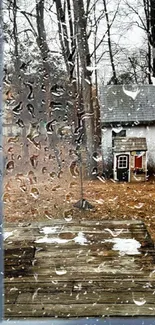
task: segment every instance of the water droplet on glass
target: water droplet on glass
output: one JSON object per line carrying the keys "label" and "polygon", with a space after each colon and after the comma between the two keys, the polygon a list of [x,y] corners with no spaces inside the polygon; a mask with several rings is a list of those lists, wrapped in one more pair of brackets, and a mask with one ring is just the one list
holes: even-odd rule
{"label": "water droplet on glass", "polygon": [[21,102],[19,102],[12,110],[15,115],[19,115],[20,113],[23,109],[23,103]]}
{"label": "water droplet on glass", "polygon": [[55,179],[53,178],[56,177],[56,173],[54,172],[52,172],[49,174],[51,179]]}
{"label": "water droplet on glass", "polygon": [[69,187],[72,188],[77,186],[77,183],[73,181],[73,182],[70,183]]}
{"label": "water droplet on glass", "polygon": [[13,147],[9,147],[8,149],[8,153],[11,153],[9,154],[13,153]]}
{"label": "water droplet on glass", "polygon": [[24,127],[24,123],[22,119],[21,121],[20,117],[16,122],[17,125],[22,128]]}
{"label": "water droplet on glass", "polygon": [[72,219],[73,210],[67,210],[65,211],[64,212],[64,219],[68,222],[70,222]]}
{"label": "water droplet on glass", "polygon": [[120,229],[112,231],[111,229],[107,228],[105,228],[104,231],[108,232],[113,236],[111,237],[116,237],[120,235],[123,231],[123,229]]}
{"label": "water droplet on glass", "polygon": [[32,297],[32,301],[36,298],[39,290],[41,290],[41,288],[37,288],[34,293]]}
{"label": "water droplet on glass", "polygon": [[52,215],[51,217],[50,214],[48,210],[45,210],[44,213],[45,213],[45,217],[49,219],[50,221],[52,219]]}
{"label": "water droplet on glass", "polygon": [[36,282],[38,282],[38,274],[35,273],[34,276]]}
{"label": "water droplet on glass", "polygon": [[47,122],[46,126],[46,130],[48,134],[52,134],[54,131],[53,125],[54,126],[56,122],[56,120],[52,120],[48,122]]}
{"label": "water droplet on glass", "polygon": [[40,135],[39,128],[39,124],[37,123],[31,123],[30,126],[29,133],[27,135],[27,139],[31,142],[33,142],[34,139]]}
{"label": "water droplet on glass", "polygon": [[14,161],[9,161],[6,165],[6,169],[10,172],[12,172],[14,168]]}
{"label": "water droplet on glass", "polygon": [[47,168],[45,167],[42,168],[42,172],[44,175],[47,171]]}
{"label": "water droplet on glass", "polygon": [[73,194],[70,192],[66,194],[65,199],[67,203],[68,203],[72,202],[73,198]]}
{"label": "water droplet on glass", "polygon": [[40,141],[38,142],[35,141],[35,139],[33,139],[33,143],[35,147],[39,150],[41,149],[41,145]]}
{"label": "water droplet on glass", "polygon": [[27,189],[26,185],[21,185],[20,188],[24,193],[25,191],[26,193]]}
{"label": "water droplet on glass", "polygon": [[36,199],[38,199],[39,195],[39,192],[37,188],[32,188],[30,192],[30,195],[34,197]]}
{"label": "water droplet on glass", "polygon": [[34,98],[33,87],[33,82],[28,82],[24,84],[27,85],[29,88],[29,92],[27,98],[27,99],[32,100]]}
{"label": "water droplet on glass", "polygon": [[33,171],[29,171],[28,176],[29,181],[31,185],[37,182],[37,178],[34,173]]}
{"label": "water droplet on glass", "polygon": [[144,203],[140,203],[139,201],[138,205],[135,205],[136,210],[137,209],[141,209],[144,205]]}
{"label": "water droplet on glass", "polygon": [[38,210],[35,208],[31,208],[31,213],[33,216],[37,216],[38,214]]}
{"label": "water droplet on glass", "polygon": [[37,161],[38,155],[33,155],[30,157],[30,161],[33,168],[36,168],[38,164],[38,159]]}
{"label": "water droplet on glass", "polygon": [[63,173],[63,171],[62,170],[58,172],[57,177],[60,178],[62,177]]}
{"label": "water droplet on glass", "polygon": [[137,88],[136,90],[130,91],[124,88],[126,87],[123,85],[123,91],[126,95],[130,97],[134,100],[135,100],[137,96],[140,92],[141,91]]}
{"label": "water droplet on glass", "polygon": [[75,177],[79,176],[79,169],[77,163],[77,161],[72,161],[72,163],[70,165],[69,169],[72,176]]}
{"label": "water droplet on glass", "polygon": [[10,181],[7,182],[9,183],[6,183],[5,187],[4,187],[6,191],[10,191],[11,189]]}
{"label": "water droplet on glass", "polygon": [[56,274],[61,276],[62,275],[66,274],[67,273],[67,269],[66,271],[64,267],[59,267],[55,268],[55,270]]}
{"label": "water droplet on glass", "polygon": [[51,91],[52,95],[56,96],[57,97],[62,96],[64,93],[64,88],[63,87],[56,84],[51,87]]}
{"label": "water droplet on glass", "polygon": [[[19,141],[19,136],[14,136],[16,137],[11,137],[8,139],[8,143],[15,143]],[[23,144],[22,143],[22,145],[23,145]]]}
{"label": "water droplet on glass", "polygon": [[11,195],[10,194],[6,192],[7,193],[4,193],[3,197],[3,201],[4,203],[11,202]]}
{"label": "water droplet on glass", "polygon": [[133,299],[134,303],[138,306],[143,306],[146,302],[147,301],[143,298],[140,298],[140,300],[137,300]]}
{"label": "water droplet on glass", "polygon": [[62,187],[59,185],[57,185],[53,187],[52,190],[52,191],[56,191]]}

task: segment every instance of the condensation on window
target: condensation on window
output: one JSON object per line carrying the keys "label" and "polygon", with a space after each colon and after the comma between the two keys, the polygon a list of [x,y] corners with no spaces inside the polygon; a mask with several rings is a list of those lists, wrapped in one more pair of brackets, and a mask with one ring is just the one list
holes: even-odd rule
{"label": "condensation on window", "polygon": [[154,188],[155,176],[155,93],[154,89],[155,79],[154,50],[155,38],[154,27],[155,13],[151,1],[95,0],[61,0],[52,2],[43,0],[33,1],[15,0],[3,2],[4,61],[3,66],[3,99],[2,103],[3,127],[3,168],[4,182],[3,191],[4,213],[4,295],[5,299],[4,316],[6,320],[22,319],[27,320],[43,319],[43,317],[64,319],[83,318],[87,320],[94,318],[137,316],[155,316],[154,296],[155,290],[154,242],[155,238],[155,192]]}

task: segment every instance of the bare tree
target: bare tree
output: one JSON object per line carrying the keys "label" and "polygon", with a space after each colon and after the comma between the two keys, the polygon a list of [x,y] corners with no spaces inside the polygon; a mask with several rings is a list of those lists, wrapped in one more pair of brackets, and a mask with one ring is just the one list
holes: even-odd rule
{"label": "bare tree", "polygon": [[15,69],[17,72],[19,76],[20,61],[19,57],[18,44],[18,38],[17,21],[17,4],[16,0],[13,0],[13,11],[12,9],[13,15],[13,29],[14,45],[14,49],[15,65]]}
{"label": "bare tree", "polygon": [[46,37],[46,33],[44,23],[44,0],[38,0],[40,1],[36,1],[36,13],[37,33],[37,38],[36,38],[38,46],[40,50],[43,64],[45,72],[44,75],[44,81],[46,92],[46,104],[45,102],[47,117],[48,118],[50,114],[49,110],[51,99],[51,97],[50,86],[51,88],[50,72],[49,55],[50,51],[47,42]]}
{"label": "bare tree", "polygon": [[83,0],[74,0],[73,3],[74,11],[74,15],[76,30],[76,34],[78,51],[79,55],[81,72],[82,94],[84,113],[83,117],[85,130],[85,136],[87,152],[87,171],[89,176],[91,176],[92,171],[94,164],[93,158],[93,154],[95,149],[94,134],[94,114],[92,96],[92,90],[91,69],[91,65],[90,54],[87,35],[87,29],[86,31],[87,23],[86,15],[85,13]]}
{"label": "bare tree", "polygon": [[139,11],[136,5],[127,0],[125,3],[126,5],[126,10],[129,10],[129,14],[130,13],[134,14],[134,19],[131,24],[132,25],[133,24],[137,25],[137,27],[144,31],[145,37],[144,43],[145,41],[146,43],[146,47],[145,45],[146,50],[147,62],[147,73],[148,83],[151,84],[152,84],[151,76],[153,67],[152,56],[151,46],[152,48],[153,46],[152,37],[152,32],[154,33],[151,26],[153,22],[151,17],[153,14],[153,10],[151,13],[151,0],[142,0],[142,1],[139,6],[141,10]]}
{"label": "bare tree", "polygon": [[152,56],[151,50],[150,37],[150,30],[151,26],[150,13],[150,5],[149,1],[151,0],[143,0],[144,11],[145,15],[146,26],[147,42],[147,51],[148,67],[148,80],[149,84],[152,84],[151,76],[152,70],[152,62],[151,64]]}
{"label": "bare tree", "polygon": [[[1,111],[0,118],[0,145],[1,149],[3,148],[2,129],[2,115],[3,117],[2,110],[2,90],[3,70],[3,32],[2,13],[2,0],[0,0],[0,113]],[[0,239],[0,248],[1,246],[0,253],[0,279],[0,297],[1,301],[0,308],[0,319],[2,322],[4,314],[3,313],[4,293],[3,280],[4,270],[3,263],[4,259],[3,252],[3,238],[1,234]],[[3,195],[3,173],[4,175],[3,168],[3,150],[0,150],[0,220],[2,226],[3,218],[3,203],[2,199]]]}
{"label": "bare tree", "polygon": [[153,69],[153,77],[155,77],[155,0],[150,0],[150,22],[151,28],[150,43],[152,47],[152,53]]}
{"label": "bare tree", "polygon": [[114,62],[114,58],[112,49],[111,36],[111,28],[109,20],[109,17],[107,9],[107,5],[106,0],[103,0],[103,2],[105,13],[107,27],[108,43],[109,53],[111,65],[112,71],[112,75],[113,81],[116,85],[117,83],[117,78],[115,66]]}
{"label": "bare tree", "polygon": [[[61,0],[56,0],[58,1],[55,1],[57,16],[58,27],[58,31],[61,48],[62,53],[65,63],[67,72],[69,77],[69,81],[72,82],[74,68],[75,62],[75,52],[76,48],[74,30],[74,26],[72,14],[71,5],[70,0],[67,0],[67,9],[66,6],[66,1],[64,1],[64,5],[63,5]],[[67,25],[67,20],[69,23],[68,27]]]}

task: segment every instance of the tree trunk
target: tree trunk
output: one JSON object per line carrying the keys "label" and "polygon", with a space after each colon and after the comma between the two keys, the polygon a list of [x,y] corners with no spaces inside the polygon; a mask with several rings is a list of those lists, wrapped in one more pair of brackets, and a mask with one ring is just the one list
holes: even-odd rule
{"label": "tree trunk", "polygon": [[150,42],[152,46],[152,52],[153,68],[153,76],[155,79],[155,0],[150,0],[151,7],[150,11],[151,17],[151,35]]}
{"label": "tree trunk", "polygon": [[100,111],[98,97],[98,81],[97,64],[97,57],[96,53],[97,43],[97,35],[98,27],[96,17],[96,4],[94,1],[94,20],[95,24],[94,41],[94,55],[95,73],[95,85],[94,94],[92,89],[94,112],[94,132],[97,138],[96,141],[98,142],[96,143],[97,147],[100,145],[101,141],[101,135],[100,118]]}
{"label": "tree trunk", "polygon": [[81,71],[82,91],[82,97],[84,109],[84,114],[83,118],[85,131],[85,136],[87,155],[87,165],[86,176],[91,177],[93,168],[94,167],[93,154],[95,149],[94,142],[94,115],[92,97],[92,88],[91,73],[89,69],[91,65],[90,58],[87,35],[86,30],[86,16],[85,14],[83,0],[73,0],[74,11],[74,15],[77,33],[77,43],[80,62]]}
{"label": "tree trunk", "polygon": [[[69,65],[68,60],[70,53],[69,43],[68,38],[67,26],[66,21],[64,9],[63,10],[61,0],[57,0],[55,1],[56,5],[57,16],[58,26],[59,38],[61,46],[62,51],[62,55],[63,55],[66,66],[66,69],[68,73],[68,76],[70,73],[70,69]],[[70,3],[68,3],[69,7],[68,8],[68,12],[70,9]],[[71,20],[69,23],[71,24]]]}
{"label": "tree trunk", "polygon": [[112,49],[111,38],[110,26],[108,13],[107,11],[107,7],[106,0],[103,0],[103,2],[105,13],[106,20],[107,26],[108,41],[109,53],[112,70],[112,74],[113,76],[112,78],[114,82],[114,84],[117,84],[117,79],[115,66],[114,62]]}
{"label": "tree trunk", "polygon": [[150,23],[151,21],[150,20],[151,16],[150,18],[150,6],[149,1],[151,0],[143,0],[144,11],[145,15],[146,24],[146,28],[148,43],[147,59],[148,63],[148,83],[151,84],[152,84],[151,76],[152,70],[151,58],[151,54],[150,37],[150,26],[151,28]]}
{"label": "tree trunk", "polygon": [[[2,110],[2,99],[3,73],[3,32],[2,13],[2,0],[0,0],[0,114],[0,146],[1,150],[0,151],[0,220],[1,226],[3,223],[3,177],[2,177],[4,173],[3,172],[3,153],[4,155],[2,148],[3,148],[2,129],[2,115],[3,117]],[[1,246],[0,253],[0,302],[1,300],[0,307],[0,321],[4,320],[3,319],[4,294],[3,282],[4,272],[4,268],[3,263],[4,259],[3,252],[3,239],[2,232],[1,230],[0,243],[0,248]]]}
{"label": "tree trunk", "polygon": [[14,45],[14,50],[15,66],[15,70],[18,78],[16,79],[20,81],[19,74],[20,76],[20,62],[18,50],[18,40],[17,23],[17,5],[16,0],[13,0],[13,5],[12,9],[13,15],[13,29]]}
{"label": "tree trunk", "polygon": [[48,56],[50,51],[47,42],[46,37],[46,33],[44,23],[44,0],[41,0],[36,2],[36,18],[38,35],[37,39],[37,43],[40,50],[44,68],[44,81],[46,92],[45,104],[46,108],[46,114],[47,120],[49,117],[49,109],[51,100],[50,87],[50,69],[49,58]]}

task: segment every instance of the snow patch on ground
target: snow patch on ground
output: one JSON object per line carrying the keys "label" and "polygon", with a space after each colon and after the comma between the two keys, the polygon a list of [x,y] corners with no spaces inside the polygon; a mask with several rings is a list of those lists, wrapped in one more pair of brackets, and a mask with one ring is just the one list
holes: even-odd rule
{"label": "snow patch on ground", "polygon": [[134,239],[117,238],[113,238],[109,240],[105,240],[105,242],[112,242],[114,245],[112,249],[118,251],[119,251],[120,255],[136,255],[140,254],[139,250],[137,249],[141,247],[141,245],[138,241]]}

